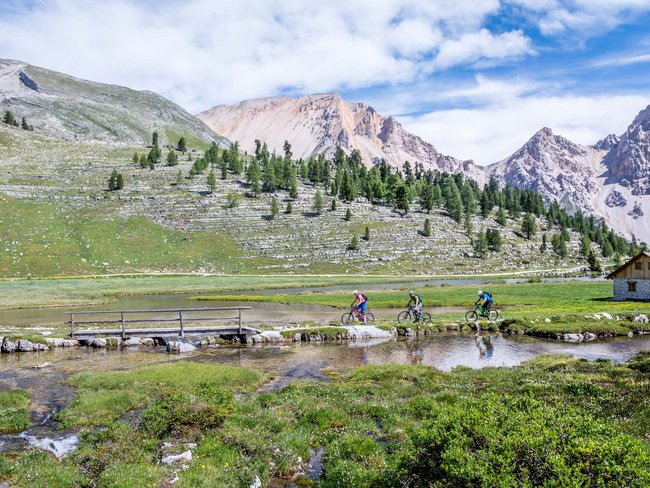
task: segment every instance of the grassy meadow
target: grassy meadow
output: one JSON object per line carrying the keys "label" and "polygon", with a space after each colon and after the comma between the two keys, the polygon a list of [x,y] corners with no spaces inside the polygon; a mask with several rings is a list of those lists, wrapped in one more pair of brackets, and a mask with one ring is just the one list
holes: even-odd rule
{"label": "grassy meadow", "polygon": [[[650,378],[647,371],[648,355],[642,353],[624,365],[603,361],[590,362],[565,356],[543,356],[514,368],[457,369],[447,374],[422,365],[368,366],[345,372],[331,371],[331,383],[299,381],[274,392],[259,393],[254,390],[265,380],[264,375],[242,368],[179,361],[114,373],[82,373],[69,380],[79,389],[76,400],[59,414],[65,425],[83,427],[79,449],[60,461],[42,451],[0,455],[0,478],[15,486],[60,488],[81,486],[148,487],[173,485],[183,487],[250,487],[258,478],[262,486],[282,486],[291,479],[299,487],[402,487],[429,486],[526,487],[607,486],[644,487],[650,483]],[[192,449],[192,459],[185,461],[186,471],[159,463],[162,456],[180,453]],[[323,469],[314,474],[306,470],[309,458],[321,459]]]}

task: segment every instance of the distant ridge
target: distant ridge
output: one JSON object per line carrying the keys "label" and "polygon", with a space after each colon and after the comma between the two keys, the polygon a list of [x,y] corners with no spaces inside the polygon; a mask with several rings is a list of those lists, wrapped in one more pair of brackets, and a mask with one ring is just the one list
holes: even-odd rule
{"label": "distant ridge", "polygon": [[142,145],[151,141],[151,135],[154,130],[158,130],[162,144],[168,142],[175,144],[182,134],[189,140],[207,143],[214,141],[221,143],[225,140],[181,107],[153,92],[132,90],[124,87],[87,81],[19,61],[0,59],[0,110],[9,110],[19,119],[24,116],[37,132],[67,140],[97,140],[121,144]]}

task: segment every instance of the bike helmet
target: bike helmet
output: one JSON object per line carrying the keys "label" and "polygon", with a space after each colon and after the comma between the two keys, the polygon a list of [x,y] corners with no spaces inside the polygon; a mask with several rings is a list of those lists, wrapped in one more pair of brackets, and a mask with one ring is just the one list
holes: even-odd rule
{"label": "bike helmet", "polygon": [[354,290],[352,293],[355,295],[357,295],[359,293],[358,290]]}
{"label": "bike helmet", "polygon": [[478,294],[480,297],[483,293],[483,291],[482,290],[478,290]]}
{"label": "bike helmet", "polygon": [[413,291],[409,291],[408,293],[411,297],[412,295],[413,297],[414,293]]}

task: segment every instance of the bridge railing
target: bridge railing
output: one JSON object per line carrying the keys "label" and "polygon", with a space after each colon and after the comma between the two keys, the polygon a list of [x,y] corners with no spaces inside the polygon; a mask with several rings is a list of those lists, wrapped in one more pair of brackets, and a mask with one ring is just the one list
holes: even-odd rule
{"label": "bridge railing", "polygon": [[[177,323],[178,327],[165,328],[165,332],[177,332],[182,338],[189,324],[199,322],[208,322],[227,321],[238,325],[239,334],[242,334],[242,310],[252,310],[252,307],[220,307],[218,308],[188,308],[141,310],[114,310],[92,311],[74,311],[66,312],[70,319],[65,323],[70,325],[70,335],[73,339],[80,331],[75,329],[83,325],[118,324],[120,328],[121,336],[124,339],[129,331],[134,331],[128,328],[128,324],[172,324]],[[90,320],[87,316],[107,314],[117,315],[117,318],[98,319]],[[234,314],[226,316],[205,316],[205,312],[215,312],[218,311],[232,312]],[[104,330],[91,329],[83,332],[101,333],[110,331]],[[216,330],[216,327],[205,327],[206,332],[212,329]],[[119,330],[114,328],[109,332],[116,332]],[[148,314],[156,314],[153,316],[145,317]],[[197,313],[204,314],[197,317]],[[170,315],[166,318],[161,316]]]}

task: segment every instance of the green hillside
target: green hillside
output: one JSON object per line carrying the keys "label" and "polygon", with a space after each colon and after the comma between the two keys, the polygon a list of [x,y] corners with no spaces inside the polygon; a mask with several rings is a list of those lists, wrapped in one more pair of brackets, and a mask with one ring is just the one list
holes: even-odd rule
{"label": "green hillside", "polygon": [[[191,143],[176,167],[158,163],[151,170],[133,162],[133,153],[146,154],[147,150],[102,143],[61,141],[0,123],[0,269],[3,277],[31,277],[158,272],[342,274],[485,274],[527,270],[534,271],[584,267],[587,261],[579,253],[579,237],[571,230],[567,257],[561,258],[550,250],[540,254],[541,235],[557,232],[543,230],[526,239],[521,232],[521,219],[508,219],[504,226],[497,224],[494,210],[486,219],[475,213],[471,218],[472,233],[468,236],[466,223],[456,223],[444,209],[435,206],[430,213],[420,211],[415,198],[408,213],[397,212],[392,205],[370,204],[361,196],[348,203],[337,198],[336,210],[331,210],[332,198],[324,188],[299,179],[296,198],[290,199],[284,189],[253,196],[244,176],[228,172],[225,181],[218,167],[214,194],[208,189],[207,171],[190,178],[191,168],[204,152]],[[473,245],[478,232],[488,228],[499,229],[504,242],[501,250],[476,258]],[[123,175],[124,189],[108,192],[107,180],[114,168]],[[313,213],[316,190],[324,195],[322,215]],[[271,218],[272,198],[278,202],[279,214]],[[423,236],[424,221],[430,219],[431,236]],[[355,234],[359,243],[359,250],[347,249]],[[362,239],[368,226],[370,240]],[[545,223],[539,219],[538,226],[545,230]],[[285,213],[290,202],[293,212]]]}

